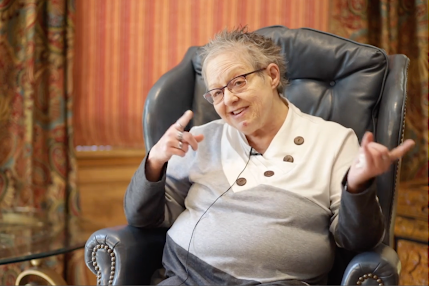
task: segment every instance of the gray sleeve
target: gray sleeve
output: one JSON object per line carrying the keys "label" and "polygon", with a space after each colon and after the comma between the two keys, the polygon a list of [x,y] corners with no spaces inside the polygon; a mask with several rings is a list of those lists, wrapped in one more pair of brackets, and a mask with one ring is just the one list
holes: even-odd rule
{"label": "gray sleeve", "polygon": [[332,171],[330,191],[331,209],[332,212],[330,230],[334,236],[337,246],[354,251],[364,251],[372,248],[382,241],[384,234],[384,221],[381,208],[378,202],[374,180],[369,181],[364,192],[356,194],[348,192],[345,188],[347,184],[346,181],[350,167],[359,151],[359,143],[357,137],[354,132],[350,129],[347,135],[343,140],[336,156]]}
{"label": "gray sleeve", "polygon": [[126,218],[129,225],[140,227],[153,227],[158,226],[164,221],[164,212],[165,198],[164,194],[166,175],[166,163],[162,170],[162,176],[158,182],[152,182],[148,181],[145,174],[145,169],[146,163],[149,153],[148,153],[133,176],[125,194],[124,203],[124,209]]}
{"label": "gray sleeve", "polygon": [[191,185],[188,178],[189,165],[194,152],[191,151],[183,158],[176,156],[172,157],[169,162],[163,166],[161,178],[156,182],[151,182],[147,180],[145,172],[146,161],[148,157],[148,153],[133,176],[125,194],[124,203],[124,208],[125,214],[128,224],[138,227],[170,227],[175,220],[184,210],[184,201]]}
{"label": "gray sleeve", "polygon": [[366,190],[360,193],[351,193],[346,190],[347,182],[346,180],[348,172],[347,172],[342,182],[342,193],[340,206],[338,214],[336,218],[334,235],[337,245],[345,249],[359,252],[371,249],[378,245],[382,240],[384,236],[384,221],[382,211],[376,195],[375,179],[371,180],[368,184]]}

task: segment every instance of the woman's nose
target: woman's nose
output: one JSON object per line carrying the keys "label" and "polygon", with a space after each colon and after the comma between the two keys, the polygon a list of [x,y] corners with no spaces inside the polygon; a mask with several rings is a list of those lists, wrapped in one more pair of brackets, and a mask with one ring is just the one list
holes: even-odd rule
{"label": "woman's nose", "polygon": [[238,97],[228,89],[226,88],[224,89],[224,93],[223,100],[225,105],[230,105],[237,101],[238,99]]}

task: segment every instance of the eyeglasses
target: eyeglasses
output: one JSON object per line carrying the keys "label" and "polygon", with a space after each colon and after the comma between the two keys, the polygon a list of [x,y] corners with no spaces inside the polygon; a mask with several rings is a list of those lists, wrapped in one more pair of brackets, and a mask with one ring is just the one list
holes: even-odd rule
{"label": "eyeglasses", "polygon": [[246,90],[247,81],[246,77],[251,74],[262,71],[266,69],[266,67],[241,75],[237,76],[232,79],[223,87],[219,88],[215,88],[211,90],[208,91],[203,95],[206,100],[212,104],[217,104],[221,102],[224,96],[224,89],[227,88],[231,92],[235,94],[241,93],[242,92]]}

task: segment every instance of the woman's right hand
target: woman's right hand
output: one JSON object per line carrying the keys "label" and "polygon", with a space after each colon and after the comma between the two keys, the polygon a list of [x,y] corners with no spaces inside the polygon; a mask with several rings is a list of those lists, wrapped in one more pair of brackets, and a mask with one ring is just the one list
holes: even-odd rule
{"label": "woman's right hand", "polygon": [[146,176],[149,181],[158,181],[161,176],[162,168],[166,162],[168,162],[173,155],[184,157],[188,151],[190,145],[193,150],[198,150],[198,143],[202,141],[205,137],[201,134],[197,135],[192,135],[191,133],[184,131],[185,127],[193,117],[193,112],[188,109],[177,121],[177,122],[170,127],[161,138],[153,147],[150,152],[146,162]]}

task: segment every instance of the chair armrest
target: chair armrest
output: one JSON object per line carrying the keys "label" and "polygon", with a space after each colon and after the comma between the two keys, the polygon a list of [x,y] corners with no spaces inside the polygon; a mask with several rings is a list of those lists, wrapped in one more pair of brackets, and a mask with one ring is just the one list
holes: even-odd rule
{"label": "chair armrest", "polygon": [[146,285],[150,284],[150,280],[152,275],[155,270],[162,267],[162,254],[166,238],[166,233],[167,229],[163,228],[149,229],[143,229],[125,225],[116,227],[101,229],[92,234],[86,243],[85,248],[85,256],[86,264],[91,271],[97,275],[97,279],[98,285],[134,285],[132,284]]}
{"label": "chair armrest", "polygon": [[[370,251],[361,253],[355,256],[348,265],[343,277],[341,285],[364,285],[368,284],[375,285],[399,285],[399,276],[401,269],[401,264],[397,253],[390,247],[381,243],[379,246]],[[364,281],[369,279],[373,281]]]}

